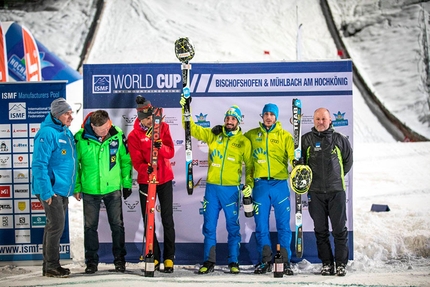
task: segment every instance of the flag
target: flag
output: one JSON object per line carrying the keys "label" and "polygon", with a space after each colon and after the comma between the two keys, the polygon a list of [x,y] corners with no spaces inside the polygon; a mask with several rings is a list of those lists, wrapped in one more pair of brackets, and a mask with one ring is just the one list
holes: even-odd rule
{"label": "flag", "polygon": [[35,40],[29,31],[24,27],[22,27],[22,34],[24,46],[24,55],[26,70],[26,81],[42,81],[41,64],[39,55],[39,51]]}
{"label": "flag", "polygon": [[8,69],[7,62],[6,43],[5,34],[1,24],[0,22],[0,82],[7,82],[8,80]]}

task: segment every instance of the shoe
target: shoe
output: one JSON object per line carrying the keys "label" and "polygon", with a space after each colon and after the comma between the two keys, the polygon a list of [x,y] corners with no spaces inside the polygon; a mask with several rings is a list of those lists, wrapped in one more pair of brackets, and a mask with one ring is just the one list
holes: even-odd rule
{"label": "shoe", "polygon": [[115,265],[115,271],[118,272],[124,273],[126,269],[125,264],[125,262],[117,262],[113,264]]}
{"label": "shoe", "polygon": [[329,263],[324,263],[321,270],[321,275],[326,276],[330,275],[334,275],[335,274],[334,269],[334,265]]}
{"label": "shoe", "polygon": [[65,278],[69,276],[70,274],[70,270],[66,268],[62,268],[61,266],[54,269],[47,269],[45,272],[45,276],[48,277]]}
{"label": "shoe", "polygon": [[164,262],[164,273],[173,273],[174,271],[174,264],[172,260],[170,259],[166,259]]}
{"label": "shoe", "polygon": [[[44,268],[42,271],[42,276],[46,276],[46,271]],[[65,268],[61,267],[62,268],[68,272],[69,272],[70,275],[70,269],[69,268]]]}
{"label": "shoe", "polygon": [[290,264],[286,263],[284,263],[284,275],[290,276],[294,275],[294,273],[292,269],[291,268]]}
{"label": "shoe", "polygon": [[154,262],[154,271],[159,271],[160,269],[160,262],[159,261],[155,259]]}
{"label": "shoe", "polygon": [[239,274],[240,272],[239,264],[236,262],[232,262],[228,264],[228,265],[230,272],[230,273],[235,274]]}
{"label": "shoe", "polygon": [[272,271],[272,264],[268,262],[261,262],[255,266],[254,274],[264,274]]}
{"label": "shoe", "polygon": [[336,274],[338,276],[345,276],[346,274],[346,270],[345,266],[346,268],[345,264],[341,263],[337,265]]}
{"label": "shoe", "polygon": [[203,264],[203,266],[199,269],[198,274],[205,274],[209,273],[214,272],[214,269],[215,263],[209,261],[205,261]]}
{"label": "shoe", "polygon": [[97,264],[92,263],[88,263],[86,268],[85,271],[86,274],[94,274],[97,270],[98,272],[98,269]]}

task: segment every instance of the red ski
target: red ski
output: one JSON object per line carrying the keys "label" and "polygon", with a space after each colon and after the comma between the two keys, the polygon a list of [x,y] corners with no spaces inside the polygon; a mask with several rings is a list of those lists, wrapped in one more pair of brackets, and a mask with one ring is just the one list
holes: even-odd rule
{"label": "red ski", "polygon": [[[151,138],[152,142],[151,151],[150,163],[152,167],[152,172],[149,176],[148,187],[148,191],[146,209],[146,216],[145,220],[146,224],[146,234],[145,255],[152,254],[153,252],[152,248],[154,239],[155,221],[156,190],[157,184],[158,183],[157,176],[158,152],[158,148],[153,144],[160,139],[160,131],[162,119],[162,108],[154,108],[153,114],[152,133]],[[145,262],[145,272],[151,272],[151,268],[147,268],[146,264],[151,262]]]}

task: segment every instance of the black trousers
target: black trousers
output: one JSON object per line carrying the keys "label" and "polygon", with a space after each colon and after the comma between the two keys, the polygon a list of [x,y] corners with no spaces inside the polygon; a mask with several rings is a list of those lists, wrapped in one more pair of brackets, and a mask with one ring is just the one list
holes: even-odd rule
{"label": "black trousers", "polygon": [[[318,256],[323,264],[333,264],[334,260],[338,264],[342,263],[347,265],[349,252],[347,243],[348,239],[348,233],[346,225],[347,216],[346,215],[346,192],[336,192],[323,194],[315,193],[310,193],[309,211],[310,215],[314,222],[314,228],[317,244]],[[333,256],[332,248],[329,239],[329,219],[332,227],[332,235],[334,239],[334,247],[335,251]]]}
{"label": "black trousers", "polygon": [[[157,197],[160,204],[160,209],[162,223],[163,227],[164,237],[164,245],[163,260],[169,259],[174,260],[175,256],[175,232],[173,216],[173,193],[172,180],[160,185],[157,185],[156,190]],[[148,188],[148,184],[139,184],[139,188],[140,190],[139,195],[140,199],[142,216],[144,224],[144,238],[146,234],[146,208]],[[154,258],[160,262],[160,250],[159,243],[155,231],[156,228],[154,224],[154,239],[153,246]]]}

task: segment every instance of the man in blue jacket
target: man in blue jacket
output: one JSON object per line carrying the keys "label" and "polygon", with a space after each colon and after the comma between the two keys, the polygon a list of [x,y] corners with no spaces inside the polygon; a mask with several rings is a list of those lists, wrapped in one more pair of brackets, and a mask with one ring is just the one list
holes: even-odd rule
{"label": "man in blue jacket", "polygon": [[76,175],[76,151],[74,138],[69,128],[73,119],[71,106],[66,102],[64,98],[58,98],[51,103],[51,112],[47,115],[34,139],[34,147],[32,165],[32,193],[42,202],[46,216],[46,223],[43,238],[43,275],[49,277],[68,277],[70,270],[66,268],[61,267],[59,250],[60,244],[60,239],[64,231],[66,214],[68,206],[68,197],[73,195]]}

